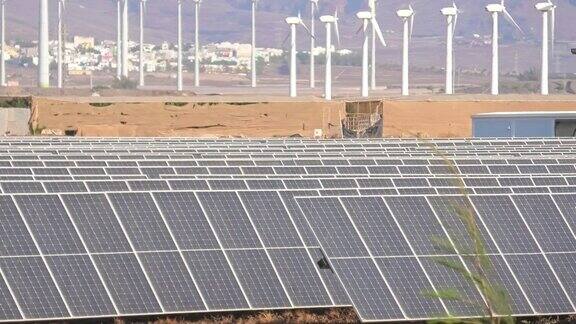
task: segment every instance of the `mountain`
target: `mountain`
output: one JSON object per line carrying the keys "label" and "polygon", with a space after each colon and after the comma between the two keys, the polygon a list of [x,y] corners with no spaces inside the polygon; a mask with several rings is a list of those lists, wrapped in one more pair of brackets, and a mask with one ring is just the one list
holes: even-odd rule
{"label": "mountain", "polygon": [[[202,37],[205,41],[247,41],[249,37],[251,0],[203,0],[201,13]],[[99,39],[115,39],[116,17],[116,0],[68,0],[66,19],[69,35],[93,35]],[[259,0],[258,24],[260,43],[269,46],[279,46],[283,39],[287,29],[282,19],[288,15],[295,15],[300,11],[307,21],[309,0]],[[175,40],[176,18],[176,0],[148,0],[147,36],[150,41]],[[8,39],[36,39],[38,4],[37,0],[8,1],[7,10]],[[439,12],[440,8],[451,5],[451,0],[413,0],[412,3],[417,13],[414,31],[415,37],[432,36],[440,36],[444,34],[444,21]],[[474,34],[489,34],[491,29],[491,20],[484,10],[484,6],[491,1],[467,0],[459,0],[458,5],[462,11],[459,21],[457,35],[470,36]],[[337,7],[341,13],[342,34],[352,47],[359,45],[355,32],[359,23],[353,14],[366,6],[367,0],[320,0],[321,13],[332,13]],[[540,16],[533,6],[534,1],[518,0],[507,0],[507,6],[512,14],[524,29],[528,38],[538,38],[541,29]],[[576,17],[576,0],[557,0],[558,39],[562,41],[576,41],[573,23]],[[382,0],[379,6],[379,19],[383,29],[399,33],[401,25],[394,12],[406,4],[406,0]],[[184,8],[185,37],[191,40],[193,29],[193,1],[187,1]],[[138,0],[131,0],[132,35],[136,38]],[[514,34],[510,25],[504,22],[501,24],[504,35]],[[55,26],[56,1],[52,0],[52,26],[53,30]]]}
{"label": "mountain", "polygon": [[[430,64],[425,66],[437,66],[442,63],[443,39],[445,32],[445,20],[440,13],[440,8],[451,5],[452,0],[380,0],[378,18],[389,44],[389,50],[379,51],[379,55],[387,56],[385,64],[399,64],[397,52],[400,46],[401,23],[394,12],[411,2],[416,11],[413,46],[416,59],[412,63]],[[203,0],[201,8],[201,39],[202,43],[219,41],[250,42],[250,14],[251,0]],[[68,0],[66,19],[68,35],[91,35],[100,40],[105,39],[114,40],[116,29],[116,0]],[[503,18],[500,25],[503,37],[503,52],[511,44],[524,44],[513,49],[521,61],[531,59],[523,68],[537,66],[539,41],[541,32],[541,15],[533,8],[536,1],[518,0],[506,0],[506,6],[524,30],[524,35],[517,32]],[[259,0],[258,23],[258,46],[281,47],[288,30],[283,18],[301,12],[305,21],[309,24],[309,0]],[[470,46],[475,34],[485,36],[491,33],[491,19],[484,9],[485,5],[500,0],[456,0],[461,11],[456,32],[461,47]],[[148,14],[146,22],[146,39],[151,42],[176,41],[176,0],[148,0]],[[37,39],[38,0],[10,0],[7,5],[7,39]],[[353,15],[358,11],[366,8],[367,0],[320,0],[321,14],[331,14],[338,8],[341,18],[342,47],[356,49],[360,47],[361,37],[357,33],[360,21]],[[576,0],[557,0],[557,40],[564,56],[563,61],[570,64],[574,59],[565,50],[576,40],[575,26],[576,18]],[[469,49],[470,56],[460,57],[462,62],[469,61],[470,65],[481,64],[480,68],[485,69],[490,56],[489,47],[482,43],[481,51],[475,48]],[[194,8],[192,0],[186,0],[184,7],[184,35],[186,43],[193,40]],[[138,36],[138,0],[130,0],[131,39],[136,40]],[[51,0],[51,31],[54,39],[56,20],[56,0]],[[299,31],[298,46],[302,49],[308,49],[308,39],[303,31]],[[318,44],[323,44],[323,29],[317,24]],[[507,57],[515,56],[504,53],[504,65]]]}

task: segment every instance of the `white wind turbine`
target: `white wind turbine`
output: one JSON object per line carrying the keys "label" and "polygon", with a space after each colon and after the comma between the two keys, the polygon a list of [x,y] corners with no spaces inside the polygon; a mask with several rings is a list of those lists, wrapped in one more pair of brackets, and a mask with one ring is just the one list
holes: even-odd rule
{"label": "white wind turbine", "polygon": [[199,30],[199,12],[201,0],[193,0],[195,3],[195,54],[194,77],[194,83],[195,87],[200,87],[200,53]]}
{"label": "white wind turbine", "polygon": [[117,72],[117,76],[116,74],[117,79],[120,79],[122,75],[122,59],[121,55],[122,33],[122,1],[124,0],[117,0],[117,29],[116,50]]}
{"label": "white wind turbine", "polygon": [[450,95],[454,93],[454,58],[453,41],[459,13],[459,11],[455,3],[453,3],[453,6],[444,8],[440,12],[446,17],[447,21],[447,36],[446,45],[447,49],[446,60],[446,72],[445,89],[445,93]]}
{"label": "white wind turbine", "polygon": [[63,87],[63,45],[64,47],[63,40],[63,11],[65,8],[66,0],[58,0],[58,46],[57,53],[58,57],[57,60],[57,87],[61,90]]}
{"label": "white wind turbine", "polygon": [[492,49],[492,78],[491,95],[499,95],[499,22],[499,14],[503,13],[505,18],[512,24],[522,33],[524,33],[520,27],[509,13],[506,8],[503,0],[499,3],[495,4],[490,4],[486,6],[486,10],[491,14],[493,21]]}
{"label": "white wind turbine", "polygon": [[290,27],[291,46],[290,53],[290,88],[289,93],[290,97],[297,97],[297,81],[296,58],[297,51],[296,46],[296,35],[297,37],[296,28],[298,25],[302,26],[309,34],[312,37],[311,33],[307,26],[304,23],[299,13],[298,17],[289,17],[285,19],[286,22]]}
{"label": "white wind turbine", "polygon": [[315,33],[316,13],[319,9],[318,4],[319,0],[310,0],[311,23],[310,28],[310,36],[311,34],[310,41],[310,88],[315,88],[316,81],[315,80],[315,57],[314,52],[315,46]]}
{"label": "white wind turbine", "polygon": [[403,52],[402,75],[402,96],[409,96],[409,44],[412,38],[413,29],[415,13],[411,5],[409,5],[408,9],[401,9],[397,11],[397,15],[403,20]]}
{"label": "white wind turbine", "polygon": [[549,95],[549,46],[548,42],[551,41],[552,49],[552,55],[554,51],[555,33],[555,12],[556,6],[549,0],[548,2],[536,3],[535,8],[542,13],[543,20],[542,23],[543,28],[542,41],[542,65],[541,70],[541,95]]}
{"label": "white wind turbine", "polygon": [[122,76],[127,78],[129,72],[128,61],[129,43],[128,45],[129,31],[129,19],[128,10],[129,0],[123,0],[122,17],[122,72]]}
{"label": "white wind turbine", "polygon": [[139,27],[140,31],[139,40],[139,86],[144,88],[145,84],[144,61],[144,48],[143,50],[144,42],[144,22],[145,16],[147,9],[147,0],[140,0],[139,7]]}
{"label": "white wind turbine", "polygon": [[325,80],[325,100],[332,100],[332,63],[331,65],[332,57],[332,45],[331,36],[333,25],[336,34],[338,45],[340,45],[340,38],[338,22],[338,14],[339,13],[335,12],[334,16],[325,15],[320,17],[320,21],[325,24],[326,30],[326,57]]}
{"label": "white wind turbine", "polygon": [[370,11],[361,11],[356,14],[358,19],[362,20],[362,25],[360,29],[364,35],[362,63],[362,84],[361,93],[362,97],[369,97],[369,38],[368,27],[371,25],[378,37],[383,46],[387,46],[378,23],[376,19]]}
{"label": "white wind turbine", "polygon": [[0,86],[5,87],[6,85],[6,57],[5,53],[6,49],[5,34],[5,7],[7,0],[0,0],[0,20],[1,18],[0,27],[0,39],[1,45],[0,43],[1,48],[0,59]]}
{"label": "white wind turbine", "polygon": [[182,54],[182,48],[183,44],[182,37],[182,5],[184,0],[178,0],[177,5],[177,91],[183,91],[183,78],[182,73],[183,75],[182,59],[183,61]]}
{"label": "white wind turbine", "polygon": [[251,56],[251,87],[254,88],[257,86],[257,81],[256,58],[256,16],[257,4],[258,0],[252,0],[252,12],[251,10],[252,18],[252,33]]}

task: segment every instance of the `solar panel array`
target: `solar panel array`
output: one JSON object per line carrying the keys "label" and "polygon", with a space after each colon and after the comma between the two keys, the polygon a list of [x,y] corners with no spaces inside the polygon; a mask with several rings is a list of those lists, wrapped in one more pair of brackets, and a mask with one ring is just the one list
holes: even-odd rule
{"label": "solar panel array", "polygon": [[[444,315],[475,316],[479,309],[468,304],[431,298],[423,293],[456,287],[474,302],[484,298],[479,290],[436,262],[438,255],[467,263],[461,252],[439,251],[432,238],[443,238],[456,243],[466,231],[452,207],[455,203],[473,206],[495,270],[494,274],[510,295],[515,315],[575,313],[576,293],[576,235],[576,140],[537,139],[523,140],[320,140],[288,139],[268,140],[17,138],[0,139],[0,321],[57,319],[248,310],[354,306],[362,321],[426,319]],[[464,191],[471,196],[469,203],[461,196]]]}

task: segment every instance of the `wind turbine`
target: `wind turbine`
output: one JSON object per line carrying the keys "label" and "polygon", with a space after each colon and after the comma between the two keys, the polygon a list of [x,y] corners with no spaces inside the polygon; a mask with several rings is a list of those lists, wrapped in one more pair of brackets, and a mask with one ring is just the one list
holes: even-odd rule
{"label": "wind turbine", "polygon": [[58,0],[58,46],[57,53],[58,57],[57,62],[57,68],[58,72],[57,77],[57,87],[62,90],[63,86],[63,10],[65,10],[65,4],[66,4],[65,0]]}
{"label": "wind turbine", "polygon": [[140,0],[139,7],[139,11],[140,17],[139,22],[140,26],[139,27],[140,31],[139,44],[140,49],[139,52],[139,86],[143,88],[145,84],[144,63],[144,52],[143,48],[144,44],[144,19],[147,9],[146,0]]}
{"label": "wind turbine", "polygon": [[252,0],[252,29],[251,64],[251,87],[254,88],[257,86],[257,82],[256,59],[256,16],[257,4],[258,0]]}
{"label": "wind turbine", "polygon": [[499,14],[503,13],[505,18],[512,24],[522,33],[524,33],[520,27],[509,13],[506,8],[503,0],[499,3],[495,4],[490,4],[486,6],[486,10],[491,14],[493,21],[492,49],[492,78],[491,95],[499,95],[499,27]]}
{"label": "wind turbine", "polygon": [[290,57],[290,89],[289,93],[290,97],[297,97],[297,81],[296,58],[297,51],[296,46],[296,35],[297,37],[296,28],[298,25],[302,26],[309,34],[312,37],[311,31],[308,28],[304,23],[299,13],[298,17],[289,17],[285,19],[286,23],[290,26],[291,44]]}
{"label": "wind turbine", "polygon": [[315,88],[315,57],[314,53],[315,47],[315,35],[316,11],[319,10],[318,5],[319,0],[310,0],[311,23],[310,28],[310,36],[311,34],[310,41],[310,88]]}
{"label": "wind turbine", "polygon": [[183,44],[182,37],[182,4],[184,0],[178,0],[177,7],[178,5],[177,14],[177,48],[178,46],[177,53],[177,91],[183,91],[183,78],[182,73],[183,75],[182,69],[183,71],[182,62],[182,48]]}
{"label": "wind turbine", "polygon": [[335,31],[337,39],[338,45],[340,45],[340,38],[338,22],[338,14],[339,13],[335,12],[334,16],[325,15],[320,17],[320,21],[325,24],[326,30],[326,57],[325,80],[325,100],[332,100],[332,63],[331,65],[332,57],[332,43],[331,38],[332,26],[334,26]]}
{"label": "wind turbine", "polygon": [[444,8],[440,12],[446,17],[447,21],[447,38],[446,45],[447,49],[446,60],[446,72],[445,89],[445,93],[449,95],[454,94],[454,60],[453,43],[454,37],[459,11],[455,3],[453,3],[453,6]]}
{"label": "wind turbine", "polygon": [[397,15],[403,20],[403,54],[402,77],[402,96],[409,96],[409,44],[412,37],[415,13],[411,5],[409,5],[408,9],[401,9],[397,11]]}
{"label": "wind turbine", "polygon": [[548,95],[549,93],[549,33],[552,46],[552,53],[554,52],[555,30],[555,12],[556,6],[549,0],[548,2],[536,3],[535,8],[542,13],[543,20],[542,23],[543,28],[542,41],[542,50],[541,91],[541,95]]}
{"label": "wind turbine", "polygon": [[361,11],[356,14],[357,18],[361,20],[363,24],[360,30],[362,30],[364,34],[363,50],[362,69],[362,86],[361,93],[362,97],[369,97],[369,40],[368,27],[371,25],[378,37],[383,46],[387,46],[378,23],[376,19],[371,12],[367,11]]}
{"label": "wind turbine", "polygon": [[195,87],[199,87],[200,85],[200,80],[199,76],[200,72],[200,53],[199,30],[199,12],[201,0],[193,0],[195,3],[195,64],[194,83]]}
{"label": "wind turbine", "polygon": [[124,0],[117,0],[117,35],[116,46],[117,74],[117,79],[120,79],[122,75],[122,49],[121,51],[122,43],[122,1]]}
{"label": "wind turbine", "polygon": [[49,60],[49,27],[48,0],[39,0],[40,9],[39,16],[39,48],[38,55],[39,59],[38,68],[38,88],[48,88],[50,85]]}
{"label": "wind turbine", "polygon": [[0,20],[1,18],[0,27],[1,28],[0,35],[1,48],[0,59],[0,86],[5,87],[6,85],[6,57],[5,53],[6,49],[5,38],[5,10],[6,0],[0,0]]}

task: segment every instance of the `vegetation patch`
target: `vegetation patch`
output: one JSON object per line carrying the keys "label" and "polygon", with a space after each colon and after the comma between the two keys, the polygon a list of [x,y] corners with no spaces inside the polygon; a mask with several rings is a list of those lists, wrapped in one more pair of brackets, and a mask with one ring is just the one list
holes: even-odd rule
{"label": "vegetation patch", "polygon": [[186,102],[164,102],[165,106],[170,106],[183,107],[189,104]]}
{"label": "vegetation patch", "polygon": [[93,103],[89,103],[90,106],[101,108],[103,107],[107,107],[112,105],[112,103],[106,102],[95,102]]}
{"label": "vegetation patch", "polygon": [[9,98],[0,98],[0,108],[30,108],[31,106],[31,99],[28,97],[11,97]]}

